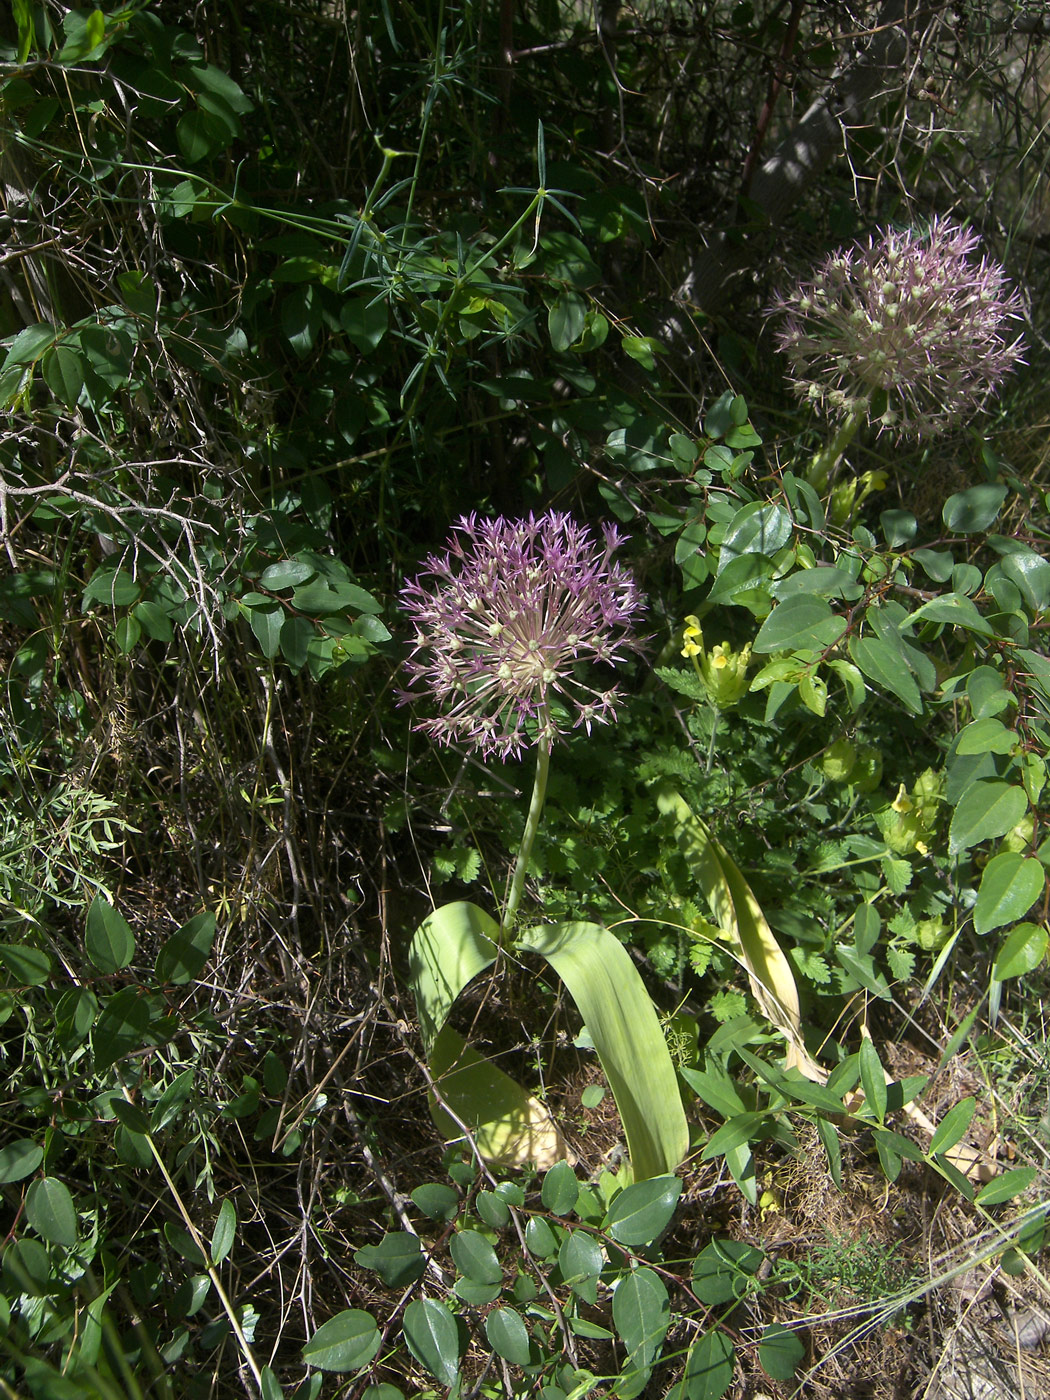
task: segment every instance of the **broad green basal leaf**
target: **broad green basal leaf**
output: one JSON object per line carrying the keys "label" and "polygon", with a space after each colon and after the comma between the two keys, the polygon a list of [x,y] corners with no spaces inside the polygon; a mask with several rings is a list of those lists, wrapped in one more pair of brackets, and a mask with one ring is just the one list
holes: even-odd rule
{"label": "broad green basal leaf", "polygon": [[409,948],[410,981],[420,1019],[424,1044],[429,1054],[457,997],[471,980],[495,962],[499,932],[497,922],[483,910],[468,902],[449,903],[435,911],[419,927]]}
{"label": "broad green basal leaf", "polygon": [[687,1154],[689,1135],[674,1068],[653,1004],[630,954],[610,931],[597,925],[580,922],[533,928],[518,941],[518,952],[534,951],[547,959],[566,986],[581,1013],[611,1088],[623,1123],[635,1181],[673,1172]]}
{"label": "broad green basal leaf", "polygon": [[473,978],[490,967],[497,957],[498,924],[485,911],[467,902],[455,902],[435,911],[418,929],[409,951],[410,979],[420,1019],[421,1030],[435,1084],[430,1100],[432,1118],[441,1132],[450,1140],[462,1140],[467,1129],[485,1160],[498,1165],[515,1166],[531,1162],[544,1171],[567,1156],[567,1145],[545,1107],[499,1068],[472,1049],[446,1022],[454,1001]]}
{"label": "broad green basal leaf", "polygon": [[455,1030],[445,1025],[434,1045],[429,1062],[437,1091],[431,1095],[431,1115],[438,1129],[450,1140],[463,1140],[465,1125],[484,1159],[494,1165],[509,1167],[532,1163],[542,1172],[568,1157],[568,1146],[545,1106],[494,1064],[469,1046]]}

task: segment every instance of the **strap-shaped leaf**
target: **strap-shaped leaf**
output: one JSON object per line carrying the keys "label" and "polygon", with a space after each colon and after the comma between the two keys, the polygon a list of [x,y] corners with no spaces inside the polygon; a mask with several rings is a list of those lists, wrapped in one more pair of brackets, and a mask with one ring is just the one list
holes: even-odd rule
{"label": "strap-shaped leaf", "polygon": [[488,913],[469,902],[461,901],[448,904],[435,911],[421,924],[412,941],[409,952],[410,981],[420,1019],[425,1048],[429,1055],[457,997],[473,978],[493,964],[497,955],[498,924]]}
{"label": "strap-shaped leaf", "polygon": [[543,956],[560,976],[581,1013],[611,1087],[623,1123],[635,1181],[673,1173],[688,1151],[688,1130],[673,1065],[653,1004],[630,954],[613,934],[598,925],[580,922],[538,927],[527,932],[516,944],[518,952],[533,951]]}
{"label": "strap-shaped leaf", "polygon": [[446,1022],[454,1002],[467,985],[496,961],[499,926],[489,914],[471,903],[462,901],[447,904],[430,915],[417,930],[409,950],[410,980],[436,1091],[430,1098],[431,1115],[438,1129],[450,1140],[462,1140],[466,1128],[480,1152],[489,1163],[511,1167],[533,1161],[542,1171],[568,1156],[566,1143],[544,1106],[515,1081],[475,1051]]}
{"label": "strap-shaped leaf", "polygon": [[436,1039],[429,1059],[437,1093],[431,1095],[431,1117],[448,1140],[461,1140],[467,1127],[482,1157],[491,1164],[510,1167],[532,1162],[543,1172],[568,1156],[568,1146],[545,1106],[495,1065],[470,1047],[454,1029],[446,1025]]}
{"label": "strap-shaped leaf", "polygon": [[753,993],[765,1017],[785,1035],[788,1043],[787,1065],[797,1067],[806,1077],[822,1083],[827,1076],[807,1052],[802,1038],[798,991],[790,964],[777,942],[755,896],[738,867],[677,792],[663,784],[657,794],[660,813],[674,817],[678,845],[694,873],[720,928],[732,938],[732,949],[747,972]]}

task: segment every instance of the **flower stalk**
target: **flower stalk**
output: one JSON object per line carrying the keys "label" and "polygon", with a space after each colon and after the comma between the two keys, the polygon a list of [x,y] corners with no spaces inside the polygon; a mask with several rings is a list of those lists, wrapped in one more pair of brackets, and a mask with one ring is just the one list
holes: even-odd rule
{"label": "flower stalk", "polygon": [[528,865],[543,809],[549,773],[551,750],[551,740],[543,735],[537,744],[537,764],[529,810],[511,881],[500,927],[502,937],[512,933],[524,889]]}

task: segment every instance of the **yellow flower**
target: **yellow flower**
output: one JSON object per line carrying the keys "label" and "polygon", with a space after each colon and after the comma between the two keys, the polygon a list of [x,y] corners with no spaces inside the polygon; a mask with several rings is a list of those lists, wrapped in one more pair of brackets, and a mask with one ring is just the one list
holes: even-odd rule
{"label": "yellow flower", "polygon": [[690,615],[684,620],[682,656],[692,661],[697,674],[713,703],[719,708],[726,708],[739,701],[748,690],[747,671],[751,654],[751,643],[735,653],[728,641],[715,645],[709,654],[704,647],[702,632],[697,617]]}
{"label": "yellow flower", "polygon": [[702,634],[697,617],[690,615],[685,618],[686,625],[683,634],[683,648],[681,654],[685,659],[691,659],[701,654],[703,645]]}

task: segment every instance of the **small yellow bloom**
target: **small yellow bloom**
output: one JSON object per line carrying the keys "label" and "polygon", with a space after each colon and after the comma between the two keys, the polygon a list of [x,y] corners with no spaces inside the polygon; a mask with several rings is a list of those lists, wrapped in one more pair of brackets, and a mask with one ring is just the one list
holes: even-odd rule
{"label": "small yellow bloom", "polygon": [[686,617],[683,632],[683,657],[690,659],[712,702],[719,708],[725,708],[737,702],[747,692],[748,686],[746,674],[751,654],[751,645],[747,644],[740,652],[734,652],[728,641],[715,645],[709,655],[704,648],[702,632],[697,618],[692,615]]}
{"label": "small yellow bloom", "polygon": [[697,618],[693,615],[688,615],[685,619],[686,624],[683,631],[683,648],[681,654],[685,659],[690,659],[701,654],[703,646],[702,632]]}

